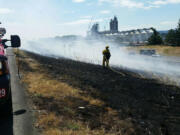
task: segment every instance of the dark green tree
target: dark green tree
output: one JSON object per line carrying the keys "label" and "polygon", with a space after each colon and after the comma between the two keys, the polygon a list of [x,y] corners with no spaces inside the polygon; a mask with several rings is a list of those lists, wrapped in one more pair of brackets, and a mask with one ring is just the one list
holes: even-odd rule
{"label": "dark green tree", "polygon": [[150,45],[154,45],[163,44],[163,41],[160,35],[156,30],[157,29],[152,28],[153,32],[152,36],[148,39],[148,44]]}
{"label": "dark green tree", "polygon": [[176,45],[179,46],[180,46],[180,20],[179,20],[177,29],[176,30]]}
{"label": "dark green tree", "polygon": [[165,42],[169,44],[174,44],[175,46],[176,36],[176,31],[172,29],[170,31],[169,29],[167,36],[166,34]]}
{"label": "dark green tree", "polygon": [[179,20],[177,30],[180,31],[180,18]]}
{"label": "dark green tree", "polygon": [[168,44],[176,46],[180,46],[180,20],[179,20],[177,28],[174,30],[173,29],[169,30],[167,35],[166,36],[165,42]]}

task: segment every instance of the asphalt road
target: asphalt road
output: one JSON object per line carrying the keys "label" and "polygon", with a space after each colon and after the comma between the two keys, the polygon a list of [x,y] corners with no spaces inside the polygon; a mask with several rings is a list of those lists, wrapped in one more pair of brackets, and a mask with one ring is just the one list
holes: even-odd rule
{"label": "asphalt road", "polygon": [[33,127],[33,118],[32,111],[28,108],[30,108],[28,104],[27,94],[21,85],[20,82],[17,72],[17,68],[16,64],[15,57],[11,49],[7,50],[8,59],[10,68],[11,78],[12,97],[13,105],[13,112],[12,116],[6,117],[0,116],[0,135],[36,135],[37,133]]}

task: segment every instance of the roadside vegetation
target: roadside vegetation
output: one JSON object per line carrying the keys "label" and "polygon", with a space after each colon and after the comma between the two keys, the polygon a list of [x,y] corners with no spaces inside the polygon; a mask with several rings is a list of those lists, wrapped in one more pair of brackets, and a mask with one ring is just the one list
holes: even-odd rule
{"label": "roadside vegetation", "polygon": [[162,45],[164,44],[172,46],[180,46],[180,19],[177,26],[177,28],[169,30],[167,34],[164,36],[164,35],[162,36],[166,38],[164,40],[160,35],[156,30],[156,29],[153,28],[153,32],[152,36],[148,39],[148,44],[151,45]]}
{"label": "roadside vegetation", "polygon": [[34,106],[34,110],[36,110],[36,120],[35,127],[39,129],[42,135],[153,135],[168,134],[179,135],[180,131],[179,115],[180,109],[179,103],[180,95],[180,88],[175,86],[166,85],[155,80],[143,78],[137,74],[122,70],[117,70],[122,73],[122,75],[103,68],[101,66],[78,62],[65,59],[56,59],[42,56],[28,52],[22,51],[16,55],[19,55],[20,72],[22,75],[22,82],[31,96]]}

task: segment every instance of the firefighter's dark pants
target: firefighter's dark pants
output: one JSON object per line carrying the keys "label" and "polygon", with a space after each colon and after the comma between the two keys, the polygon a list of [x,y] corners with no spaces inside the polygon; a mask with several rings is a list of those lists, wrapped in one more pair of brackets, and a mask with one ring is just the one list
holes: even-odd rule
{"label": "firefighter's dark pants", "polygon": [[106,67],[104,66],[109,67],[109,59],[106,58],[106,56],[103,56],[103,67]]}

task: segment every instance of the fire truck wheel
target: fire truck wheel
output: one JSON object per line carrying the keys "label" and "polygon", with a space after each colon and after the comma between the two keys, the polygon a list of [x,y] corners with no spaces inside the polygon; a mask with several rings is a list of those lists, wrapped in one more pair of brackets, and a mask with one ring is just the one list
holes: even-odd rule
{"label": "fire truck wheel", "polygon": [[6,103],[5,105],[4,103],[2,110],[2,114],[5,116],[10,116],[12,113],[12,99],[11,92],[9,96],[9,97]]}

